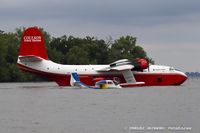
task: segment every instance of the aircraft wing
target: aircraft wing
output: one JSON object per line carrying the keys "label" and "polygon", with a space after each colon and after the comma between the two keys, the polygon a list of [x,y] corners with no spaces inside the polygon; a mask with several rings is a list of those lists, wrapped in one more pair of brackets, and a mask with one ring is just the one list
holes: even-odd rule
{"label": "aircraft wing", "polygon": [[108,67],[101,69],[100,69],[96,71],[102,72],[113,71],[117,71],[130,70],[134,68],[134,65],[127,59],[122,59],[117,61],[116,61],[110,64],[109,65]]}
{"label": "aircraft wing", "polygon": [[132,62],[131,62],[127,59],[121,59],[123,60],[119,60],[112,63],[106,68],[98,70],[96,71],[102,72],[117,71],[122,72],[123,75],[125,80],[126,80],[126,83],[122,84],[119,84],[125,87],[134,86],[141,84],[144,84],[144,82],[137,82],[131,70],[134,68],[135,68],[135,67]]}

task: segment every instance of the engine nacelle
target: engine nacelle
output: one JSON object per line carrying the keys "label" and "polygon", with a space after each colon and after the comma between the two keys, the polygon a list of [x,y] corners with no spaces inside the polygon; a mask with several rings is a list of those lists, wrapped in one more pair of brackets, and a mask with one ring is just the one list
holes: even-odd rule
{"label": "engine nacelle", "polygon": [[149,67],[149,63],[148,59],[142,58],[137,58],[133,60],[132,63],[135,67],[134,66],[133,70],[137,70],[140,71],[144,69],[147,69]]}

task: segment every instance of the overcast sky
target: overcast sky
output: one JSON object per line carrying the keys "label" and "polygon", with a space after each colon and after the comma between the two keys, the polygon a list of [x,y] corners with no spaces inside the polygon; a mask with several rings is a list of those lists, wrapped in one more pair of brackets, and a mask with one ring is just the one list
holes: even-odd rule
{"label": "overcast sky", "polygon": [[59,37],[65,34],[67,36],[72,35],[78,37],[93,36],[104,39],[111,35],[114,40],[115,39],[121,36],[130,35],[137,37],[137,44],[142,46],[147,52],[149,57],[153,58],[157,64],[169,65],[184,71],[200,71],[200,0],[124,0],[34,0],[0,0],[0,29],[7,32],[13,32],[17,28],[22,27],[37,26],[42,27],[53,36]]}

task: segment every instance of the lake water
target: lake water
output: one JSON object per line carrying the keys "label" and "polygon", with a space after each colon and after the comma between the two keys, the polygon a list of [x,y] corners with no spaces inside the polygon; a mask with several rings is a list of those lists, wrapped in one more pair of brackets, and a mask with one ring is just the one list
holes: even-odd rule
{"label": "lake water", "polygon": [[54,82],[46,83],[0,83],[0,133],[156,133],[169,133],[173,132],[180,133],[200,133],[200,84],[198,79],[188,80],[183,86],[157,87],[141,87],[105,90],[98,90],[58,87]]}

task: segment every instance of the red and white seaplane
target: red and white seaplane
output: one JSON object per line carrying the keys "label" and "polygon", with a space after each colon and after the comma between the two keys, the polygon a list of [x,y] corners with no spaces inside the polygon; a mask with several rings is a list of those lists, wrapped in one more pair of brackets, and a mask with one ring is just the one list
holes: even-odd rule
{"label": "red and white seaplane", "polygon": [[71,78],[72,73],[77,73],[79,77],[81,82],[90,86],[94,86],[96,82],[98,82],[101,80],[111,80],[115,83],[118,83],[122,87],[145,86],[160,86],[177,85],[181,85],[188,77],[182,72],[173,68],[173,67],[157,65],[150,65],[146,59],[135,59],[134,61],[130,61],[127,59],[123,59],[119,60],[107,65],[64,65],[53,62],[49,60],[46,49],[45,45],[44,38],[41,31],[36,27],[31,27],[26,29],[22,38],[21,47],[20,45],[20,50],[17,63],[20,69],[29,72],[42,76],[46,77],[51,80],[55,81],[59,86],[69,86],[73,85]]}

